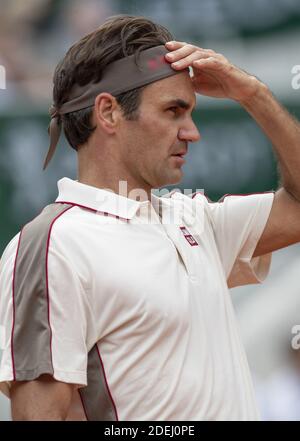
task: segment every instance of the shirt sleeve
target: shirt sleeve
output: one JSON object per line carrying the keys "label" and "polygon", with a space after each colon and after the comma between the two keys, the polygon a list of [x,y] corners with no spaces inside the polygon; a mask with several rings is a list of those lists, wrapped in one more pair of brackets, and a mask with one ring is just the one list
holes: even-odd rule
{"label": "shirt sleeve", "polygon": [[10,381],[28,381],[37,379],[41,374],[48,374],[58,381],[72,383],[79,387],[87,385],[88,327],[88,322],[93,320],[91,310],[86,293],[76,270],[66,253],[61,232],[55,230],[55,225],[45,225],[43,221],[43,228],[37,223],[33,222],[23,229],[7,248],[0,262],[0,324],[2,331],[2,354],[0,366],[0,390],[9,396]]}
{"label": "shirt sleeve", "polygon": [[274,192],[259,194],[253,194],[245,196],[239,195],[225,196],[219,203],[208,203],[209,211],[214,231],[217,246],[226,277],[228,286],[230,288],[237,286],[255,283],[261,283],[266,277],[269,271],[271,260],[271,254],[267,254],[263,256],[253,257],[253,253],[266,225],[271,209],[274,197]]}

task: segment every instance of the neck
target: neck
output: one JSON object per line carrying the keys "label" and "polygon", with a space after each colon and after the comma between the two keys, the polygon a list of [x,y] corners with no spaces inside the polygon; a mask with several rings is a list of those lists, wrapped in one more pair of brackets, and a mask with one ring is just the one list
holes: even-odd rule
{"label": "neck", "polygon": [[112,191],[115,193],[128,198],[140,201],[151,200],[151,187],[146,183],[141,183],[131,175],[125,171],[123,167],[116,161],[112,162],[106,160],[107,158],[96,159],[91,161],[87,156],[80,155],[82,157],[78,157],[78,181],[81,183],[98,188],[105,189]]}

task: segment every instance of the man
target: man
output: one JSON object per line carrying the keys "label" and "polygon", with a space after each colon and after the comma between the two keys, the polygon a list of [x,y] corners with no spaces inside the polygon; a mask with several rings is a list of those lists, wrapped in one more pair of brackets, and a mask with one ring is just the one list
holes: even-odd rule
{"label": "man", "polygon": [[[300,126],[276,101],[263,83],[230,63],[222,54],[174,40],[166,29],[142,17],[116,16],[74,45],[56,69],[54,79],[54,103],[50,128],[51,143],[45,167],[54,153],[62,125],[69,143],[78,152],[78,182],[65,178],[59,181],[59,197],[19,233],[7,247],[1,261],[0,284],[0,322],[5,332],[5,343],[0,372],[1,389],[11,397],[13,420],[63,420],[67,419],[110,420],[250,420],[258,418],[248,366],[238,333],[228,287],[262,281],[268,270],[271,252],[300,240]],[[191,116],[195,103],[195,93],[230,98],[240,103],[260,125],[272,142],[281,167],[283,185],[278,191],[257,195],[227,197],[220,203],[209,203],[201,193],[189,197],[173,191],[169,197],[151,197],[151,189],[181,182],[183,161],[190,142],[198,141],[200,136]],[[127,197],[119,188],[126,182]],[[194,77],[189,76],[188,67],[193,67]]]}

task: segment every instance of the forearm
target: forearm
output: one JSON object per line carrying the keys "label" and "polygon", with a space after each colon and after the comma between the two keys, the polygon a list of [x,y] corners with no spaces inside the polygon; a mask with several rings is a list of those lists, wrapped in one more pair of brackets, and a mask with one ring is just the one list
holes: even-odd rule
{"label": "forearm", "polygon": [[60,414],[54,412],[54,413],[47,412],[40,409],[32,409],[31,407],[27,409],[16,408],[12,408],[12,420],[15,421],[65,421],[65,417],[64,419]]}
{"label": "forearm", "polygon": [[67,417],[71,402],[73,391],[73,385],[59,382],[54,380],[49,375],[43,375],[38,380],[25,382],[15,382],[11,388],[11,403],[12,417],[13,421],[64,421]]}
{"label": "forearm", "polygon": [[271,141],[276,155],[278,159],[281,173],[281,182],[285,189],[295,198],[300,202],[300,123],[292,117],[278,102],[273,96],[269,89],[262,83],[260,83],[256,93],[252,98],[245,102],[239,102],[255,120],[259,125]]}

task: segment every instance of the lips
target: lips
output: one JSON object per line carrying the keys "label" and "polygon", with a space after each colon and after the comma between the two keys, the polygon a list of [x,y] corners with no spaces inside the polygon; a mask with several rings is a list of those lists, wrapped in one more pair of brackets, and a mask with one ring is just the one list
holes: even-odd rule
{"label": "lips", "polygon": [[174,160],[176,165],[181,165],[185,164],[184,154],[180,155],[182,154],[174,154],[170,156],[174,158],[173,162]]}
{"label": "lips", "polygon": [[171,155],[173,156],[177,156],[182,157],[186,155],[187,153],[187,151],[181,151],[181,152],[174,154]]}

